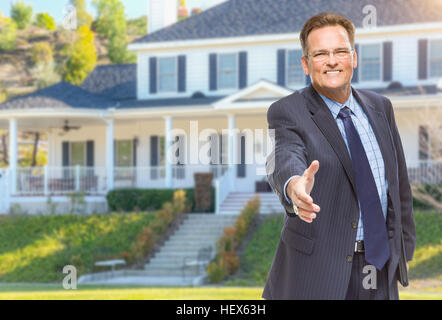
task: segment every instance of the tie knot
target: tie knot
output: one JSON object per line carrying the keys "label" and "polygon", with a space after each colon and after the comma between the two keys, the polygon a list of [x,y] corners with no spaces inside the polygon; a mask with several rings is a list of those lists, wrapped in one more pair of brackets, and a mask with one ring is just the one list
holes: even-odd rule
{"label": "tie knot", "polygon": [[340,111],[338,115],[341,119],[344,119],[350,117],[351,113],[351,110],[346,106],[344,106]]}

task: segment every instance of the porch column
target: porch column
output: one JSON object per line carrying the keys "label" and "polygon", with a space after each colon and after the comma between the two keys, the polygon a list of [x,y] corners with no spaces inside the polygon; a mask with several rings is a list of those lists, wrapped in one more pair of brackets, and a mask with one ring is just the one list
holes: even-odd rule
{"label": "porch column", "polygon": [[237,175],[236,170],[237,166],[236,165],[237,154],[236,138],[237,140],[236,129],[236,122],[235,115],[233,114],[229,114],[228,117],[229,140],[229,154],[228,152],[229,160],[229,170],[233,170],[233,179],[231,179],[231,189],[233,192],[234,188],[234,178],[235,180]]}
{"label": "porch column", "polygon": [[170,147],[173,143],[172,131],[173,129],[173,121],[171,116],[166,116],[165,118],[164,116],[165,124],[165,182],[166,188],[173,188],[172,167],[171,161],[172,159],[171,151],[172,151]]}
{"label": "porch column", "polygon": [[11,194],[15,194],[17,190],[17,185],[16,187],[17,179],[17,159],[18,155],[17,150],[17,120],[15,119],[9,119],[9,166],[11,178],[10,180],[11,184]]}
{"label": "porch column", "polygon": [[112,119],[107,119],[106,121],[107,125],[106,132],[106,165],[107,187],[107,191],[113,190],[114,186],[114,120]]}

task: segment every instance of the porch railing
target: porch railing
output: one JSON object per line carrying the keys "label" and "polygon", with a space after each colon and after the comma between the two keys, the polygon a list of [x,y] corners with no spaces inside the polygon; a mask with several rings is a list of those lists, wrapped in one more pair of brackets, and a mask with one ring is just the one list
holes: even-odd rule
{"label": "porch railing", "polygon": [[233,188],[233,180],[235,177],[235,173],[236,171],[234,166],[230,166],[224,175],[215,180],[215,212],[217,215],[220,211],[221,205],[224,201],[230,192],[234,191]]}
{"label": "porch railing", "polygon": [[[87,194],[106,194],[108,187],[105,167],[84,167],[80,166],[64,167],[44,166],[46,167],[17,168],[16,181],[16,195],[40,195],[63,194],[75,192],[83,192]],[[214,187],[218,182],[217,197],[220,205],[234,185],[235,175],[235,170],[230,170],[227,165],[178,165],[172,167],[172,188],[189,188],[194,186],[194,174],[198,172],[212,172],[214,176]],[[167,188],[165,174],[165,166],[149,167],[114,167],[114,189],[129,188]],[[442,184],[442,161],[420,161],[416,163],[407,163],[409,180],[411,184],[425,183],[432,184]],[[247,181],[253,184],[262,178],[252,165],[247,170]]]}
{"label": "porch railing", "polygon": [[413,162],[407,163],[408,173],[409,180],[410,184],[442,184],[442,160],[429,160],[427,161],[423,161]]}
{"label": "porch railing", "polygon": [[105,168],[76,166],[70,167],[62,167],[47,166],[41,167],[17,168],[17,172],[16,195],[39,195],[62,194],[77,192],[82,192],[91,194],[96,193],[102,193],[106,191]]}
{"label": "porch railing", "polygon": [[[47,166],[43,167],[17,168],[17,179],[15,195],[39,195],[66,194],[76,192],[83,192],[87,194],[105,194],[107,191],[107,179],[105,167],[85,167],[81,166],[61,167]],[[150,167],[115,167],[113,189],[131,188],[167,188],[165,176],[165,166],[152,166]],[[214,180],[222,175],[226,172],[228,167],[224,165],[218,165],[214,166],[206,165],[180,165],[176,166],[172,166],[172,188],[189,188],[194,186],[194,174],[198,172],[212,172],[214,176]]]}

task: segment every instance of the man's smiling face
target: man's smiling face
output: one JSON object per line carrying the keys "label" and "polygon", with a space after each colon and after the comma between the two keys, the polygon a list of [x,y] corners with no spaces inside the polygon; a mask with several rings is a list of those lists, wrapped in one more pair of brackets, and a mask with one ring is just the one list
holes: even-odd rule
{"label": "man's smiling face", "polygon": [[315,29],[309,33],[307,40],[309,58],[302,57],[302,63],[305,73],[311,75],[312,81],[315,88],[325,92],[332,91],[348,90],[353,73],[353,68],[357,67],[357,56],[353,50],[347,59],[337,58],[334,54],[327,57],[325,61],[314,61],[313,55],[319,52],[339,52],[339,50],[352,50],[350,41],[346,30],[341,26],[327,26],[323,28]]}

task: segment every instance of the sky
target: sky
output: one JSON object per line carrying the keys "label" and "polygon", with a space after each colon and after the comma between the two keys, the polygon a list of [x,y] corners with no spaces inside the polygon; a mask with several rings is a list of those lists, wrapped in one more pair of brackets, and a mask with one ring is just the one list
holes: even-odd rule
{"label": "sky", "polygon": [[[59,23],[63,16],[63,9],[71,1],[67,0],[22,0],[27,4],[33,6],[33,13],[47,12]],[[121,0],[125,7],[126,18],[137,18],[147,13],[147,7],[148,0]],[[222,0],[186,0],[187,7],[189,11],[193,8],[197,7],[204,8],[224,1]],[[13,3],[13,0],[0,0],[0,9],[4,16],[10,16],[11,3]],[[91,14],[95,16],[96,13],[95,8],[92,4],[92,0],[86,0],[88,11]]]}

